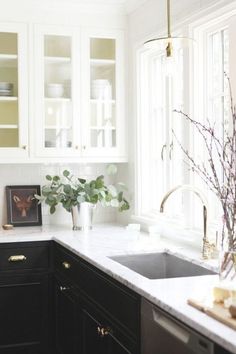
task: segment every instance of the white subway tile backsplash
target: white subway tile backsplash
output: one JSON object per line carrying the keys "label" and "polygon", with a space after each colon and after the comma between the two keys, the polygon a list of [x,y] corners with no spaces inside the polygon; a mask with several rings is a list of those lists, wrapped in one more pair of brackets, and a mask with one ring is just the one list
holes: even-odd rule
{"label": "white subway tile backsplash", "polygon": [[[61,174],[66,169],[70,170],[74,175],[83,178],[90,179],[95,178],[99,175],[106,175],[106,164],[4,164],[0,166],[0,221],[2,225],[7,222],[6,200],[5,189],[6,185],[43,185],[47,183],[45,176],[48,174],[52,175]],[[57,209],[56,213],[52,215],[50,214],[48,205],[42,204],[42,210],[43,224],[66,224],[71,225],[71,214],[65,210],[60,205]],[[105,208],[98,205],[94,213],[94,223],[107,222],[114,222],[116,219],[117,209],[113,208]],[[113,183],[115,180],[115,176],[106,176],[106,183]]]}

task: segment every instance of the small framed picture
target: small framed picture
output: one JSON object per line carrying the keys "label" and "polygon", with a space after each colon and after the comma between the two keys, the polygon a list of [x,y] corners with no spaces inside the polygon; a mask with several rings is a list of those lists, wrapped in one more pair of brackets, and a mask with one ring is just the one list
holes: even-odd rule
{"label": "small framed picture", "polygon": [[16,226],[35,226],[42,225],[42,221],[41,204],[38,204],[38,200],[33,196],[36,194],[40,195],[40,185],[16,185],[14,186],[6,186],[7,210],[7,223]]}

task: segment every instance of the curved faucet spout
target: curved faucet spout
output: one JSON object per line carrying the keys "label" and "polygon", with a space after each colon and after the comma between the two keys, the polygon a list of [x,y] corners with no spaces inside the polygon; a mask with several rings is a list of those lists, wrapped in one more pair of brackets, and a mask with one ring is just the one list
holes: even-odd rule
{"label": "curved faucet spout", "polygon": [[183,185],[179,185],[175,187],[166,193],[161,202],[160,208],[160,212],[163,213],[164,211],[164,207],[167,200],[170,196],[173,193],[178,190],[188,190],[193,192],[201,201],[203,205],[203,238],[202,255],[204,259],[210,258],[210,254],[213,250],[213,246],[209,243],[207,235],[207,201],[205,197],[199,189],[191,185],[185,184]]}

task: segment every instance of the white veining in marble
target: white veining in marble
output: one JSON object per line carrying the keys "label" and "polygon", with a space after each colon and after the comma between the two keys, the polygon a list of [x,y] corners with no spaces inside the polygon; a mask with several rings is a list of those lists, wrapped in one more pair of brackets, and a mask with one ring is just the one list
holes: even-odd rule
{"label": "white veining in marble", "polygon": [[163,239],[159,240],[154,236],[150,237],[148,234],[126,230],[124,227],[109,225],[96,225],[92,231],[88,233],[84,233],[80,231],[73,231],[64,226],[49,227],[19,228],[9,231],[0,231],[0,242],[19,242],[49,240],[54,240],[100,269],[146,298],[207,337],[218,343],[235,354],[236,354],[236,338],[235,331],[186,304],[189,297],[195,297],[202,292],[210,291],[214,283],[218,282],[218,276],[216,275],[154,280],[148,279],[107,257],[116,255],[149,253],[160,251],[166,251],[197,264],[202,264],[206,267],[213,270],[217,270],[217,261],[213,260],[207,261],[202,261],[200,252],[193,249],[188,249],[182,245],[175,245],[170,242]]}

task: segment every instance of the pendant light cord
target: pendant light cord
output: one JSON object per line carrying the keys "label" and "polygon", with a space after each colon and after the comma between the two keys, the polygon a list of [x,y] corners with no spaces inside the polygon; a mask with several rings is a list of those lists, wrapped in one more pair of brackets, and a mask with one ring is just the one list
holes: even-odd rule
{"label": "pendant light cord", "polygon": [[170,0],[167,0],[167,24],[168,36],[170,39],[171,35],[171,30],[170,15]]}

